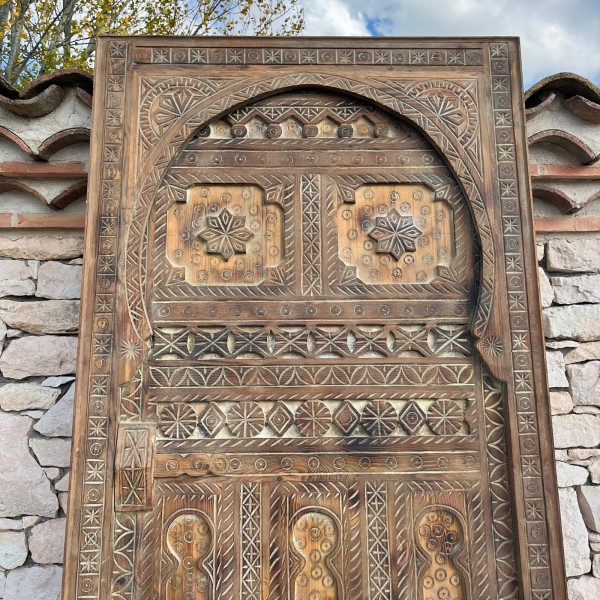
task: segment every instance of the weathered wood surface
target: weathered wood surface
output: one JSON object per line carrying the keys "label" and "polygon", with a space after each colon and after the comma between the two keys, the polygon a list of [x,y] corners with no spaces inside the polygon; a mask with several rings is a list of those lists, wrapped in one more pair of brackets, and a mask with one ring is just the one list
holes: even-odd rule
{"label": "weathered wood surface", "polygon": [[566,599],[541,332],[517,42],[513,39],[205,39],[105,38],[100,41],[97,66],[82,326],[64,600],[121,599],[410,600]]}

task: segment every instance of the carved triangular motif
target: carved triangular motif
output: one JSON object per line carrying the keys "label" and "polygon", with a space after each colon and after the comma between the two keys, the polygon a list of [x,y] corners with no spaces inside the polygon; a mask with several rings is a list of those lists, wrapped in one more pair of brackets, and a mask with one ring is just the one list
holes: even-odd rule
{"label": "carved triangular motif", "polygon": [[285,285],[285,272],[282,266],[272,268],[268,269],[268,277],[267,275],[266,283],[270,285]]}
{"label": "carved triangular motif", "polygon": [[349,285],[358,283],[359,281],[357,277],[357,271],[356,267],[344,265],[344,268],[341,275],[340,280],[340,285]]}
{"label": "carved triangular motif", "polygon": [[275,185],[270,187],[266,188],[265,194],[267,203],[276,203],[283,206],[284,190],[284,185]]}

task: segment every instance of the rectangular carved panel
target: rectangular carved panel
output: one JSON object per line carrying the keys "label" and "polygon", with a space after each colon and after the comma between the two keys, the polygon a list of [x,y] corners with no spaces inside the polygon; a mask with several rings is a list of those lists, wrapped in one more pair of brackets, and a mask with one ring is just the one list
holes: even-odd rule
{"label": "rectangular carved panel", "polygon": [[115,462],[116,488],[116,506],[119,511],[130,511],[146,510],[152,507],[152,495],[153,475],[152,470],[155,433],[155,426],[151,424],[134,423],[120,426],[117,437],[117,456]]}
{"label": "rectangular carved panel", "polygon": [[521,99],[518,43],[512,39],[415,40],[373,39],[102,38],[98,49],[82,323],[64,593],[67,600],[566,600],[544,363]]}

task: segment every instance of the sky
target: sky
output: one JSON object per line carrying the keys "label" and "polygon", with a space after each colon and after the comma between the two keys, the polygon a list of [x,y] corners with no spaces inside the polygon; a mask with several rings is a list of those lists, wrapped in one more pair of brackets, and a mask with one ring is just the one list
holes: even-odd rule
{"label": "sky", "polygon": [[330,36],[519,36],[521,40],[525,90],[544,77],[558,72],[571,71],[583,76],[600,86],[600,0],[303,0],[306,25],[305,35]]}

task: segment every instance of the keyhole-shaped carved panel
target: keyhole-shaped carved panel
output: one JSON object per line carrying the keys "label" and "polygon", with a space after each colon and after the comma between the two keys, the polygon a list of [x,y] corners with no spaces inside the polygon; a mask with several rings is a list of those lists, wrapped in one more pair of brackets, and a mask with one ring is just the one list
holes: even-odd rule
{"label": "keyhole-shaped carved panel", "polygon": [[331,560],[338,548],[339,538],[338,526],[330,516],[318,511],[313,511],[302,514],[294,523],[292,529],[292,550],[300,560],[300,565],[295,573],[294,584],[294,600],[338,600],[339,596],[338,590],[339,584],[338,577]]}
{"label": "keyhole-shaped carved panel", "polygon": [[166,600],[210,600],[210,581],[208,573],[204,565],[204,559],[208,556],[212,542],[212,535],[210,527],[205,518],[199,514],[181,514],[174,519],[168,527],[166,534],[166,544],[169,552],[174,557],[177,564],[176,571],[166,580]]}
{"label": "keyhole-shaped carved panel", "polygon": [[426,564],[421,571],[419,579],[419,587],[422,591],[422,600],[466,600],[464,576],[456,561],[456,557],[464,542],[464,535],[462,526],[457,517],[451,511],[436,507],[426,511],[417,523],[417,543],[426,558]]}

